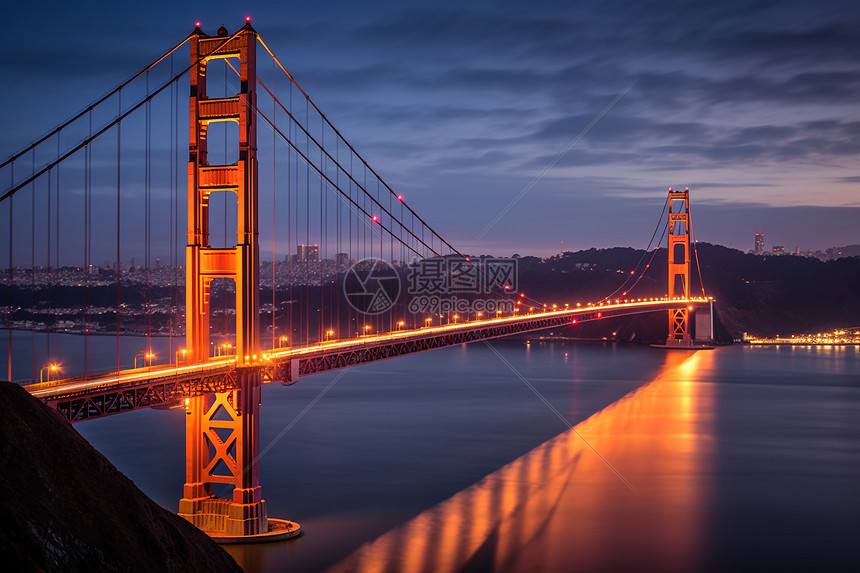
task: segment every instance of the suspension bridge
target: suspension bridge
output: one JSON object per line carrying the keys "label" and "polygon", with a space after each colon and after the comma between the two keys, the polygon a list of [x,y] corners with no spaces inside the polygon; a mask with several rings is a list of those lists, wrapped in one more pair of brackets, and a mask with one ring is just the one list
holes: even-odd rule
{"label": "suspension bridge", "polygon": [[[617,291],[602,300],[560,307],[530,297],[516,286],[516,277],[485,261],[462,253],[440,235],[380,176],[303,90],[248,21],[232,35],[223,27],[210,37],[198,25],[182,42],[77,114],[0,165],[10,182],[0,201],[9,212],[6,323],[9,330],[7,377],[13,381],[13,363],[30,362],[25,388],[73,423],[149,407],[186,409],[186,478],[178,513],[220,541],[290,537],[300,532],[297,523],[268,518],[259,478],[261,384],[293,384],[305,376],[449,346],[621,316],[660,311],[669,315],[667,348],[693,348],[690,325],[695,308],[713,303],[706,295],[691,296],[691,260],[694,256],[688,190],[670,190],[664,208],[669,261],[667,292],[662,296],[633,298],[632,291],[654,260],[662,236]],[[59,332],[85,334],[81,367],[70,367]],[[109,360],[91,358],[89,342],[92,335],[116,337],[116,355]],[[13,352],[12,328],[31,329],[30,360]],[[130,364],[121,351],[121,337],[141,334],[145,347]],[[417,310],[401,287],[407,282],[430,295],[431,306]],[[35,330],[44,330],[49,364],[37,363]],[[168,338],[167,359],[158,365],[152,337]],[[257,60],[258,45],[271,62],[271,78],[264,78]],[[213,483],[233,487],[230,499],[213,496]],[[271,134],[271,146],[258,146],[258,125]],[[479,312],[477,302],[495,301],[496,312]],[[177,52],[188,44],[189,60],[178,64]],[[182,222],[186,227],[184,254],[180,252]],[[416,268],[436,273],[416,277]],[[261,258],[261,244],[271,252]]]}

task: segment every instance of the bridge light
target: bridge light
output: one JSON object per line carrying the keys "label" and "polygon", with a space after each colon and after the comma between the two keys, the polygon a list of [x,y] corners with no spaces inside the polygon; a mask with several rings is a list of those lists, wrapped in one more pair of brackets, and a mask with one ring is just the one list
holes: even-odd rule
{"label": "bridge light", "polygon": [[378,216],[376,215],[372,215],[372,221],[374,222],[378,222],[379,220]]}
{"label": "bridge light", "polygon": [[572,324],[576,324],[577,323],[577,319],[573,319],[572,322]]}
{"label": "bridge light", "polygon": [[246,16],[245,21],[246,19],[246,22],[250,23],[251,19],[251,17],[250,16]]}
{"label": "bridge light", "polygon": [[509,284],[505,284],[504,287],[505,290],[510,290],[511,288],[511,286]]}
{"label": "bridge light", "polygon": [[598,318],[601,318],[602,316],[602,312],[598,312],[597,315]]}
{"label": "bridge light", "polygon": [[397,198],[399,201],[403,201],[403,195],[398,193]]}

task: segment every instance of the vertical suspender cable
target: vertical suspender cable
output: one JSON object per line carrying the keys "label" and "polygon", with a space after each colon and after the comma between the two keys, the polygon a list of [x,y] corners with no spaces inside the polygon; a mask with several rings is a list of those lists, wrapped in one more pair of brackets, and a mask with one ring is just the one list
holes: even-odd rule
{"label": "vertical suspender cable", "polygon": [[[31,185],[31,264],[30,275],[31,283],[30,287],[31,299],[30,309],[35,309],[35,233],[36,223],[35,219],[36,207],[35,198],[36,192],[34,178]],[[35,347],[35,331],[31,329],[31,378],[35,380],[36,376]],[[33,148],[31,156],[32,162],[32,166],[31,179],[35,173],[35,148]]]}
{"label": "vertical suspender cable", "polygon": [[[325,280],[323,263],[327,245],[327,238],[325,234],[325,227],[324,223],[325,215],[326,196],[324,179],[320,177],[320,239],[318,249],[319,280],[320,284],[319,301],[320,311],[318,319],[319,324],[317,330],[318,341],[323,339],[322,334],[326,307],[324,299],[324,282]],[[323,171],[326,172],[327,168],[321,147],[320,152],[320,161]],[[321,139],[324,146],[324,141],[325,133],[321,123]]]}
{"label": "vertical suspender cable", "polygon": [[[59,163],[57,165],[56,179],[57,177],[55,192],[56,202],[55,233],[55,256],[54,275],[53,294],[55,318],[54,341],[55,362],[59,362],[60,353],[59,350],[59,332],[56,326],[58,322],[59,311],[58,288],[60,265],[59,257],[60,233],[60,173],[61,167]],[[57,155],[59,160],[60,152],[60,134],[58,131],[57,136]]]}
{"label": "vertical suspender cable", "polygon": [[[8,296],[7,317],[8,339],[7,370],[7,380],[12,382],[12,313],[14,278],[13,251],[13,198],[10,198],[9,207],[9,248],[8,252],[9,268]],[[11,179],[13,185],[14,183],[14,162],[11,165]]]}
{"label": "vertical suspender cable", "polygon": [[[118,373],[121,369],[120,354],[120,330],[121,320],[120,316],[121,288],[120,282],[121,278],[121,168],[121,121],[117,123],[117,148],[116,189],[117,193],[116,198],[116,261],[114,270],[116,281],[116,369]],[[122,91],[118,91],[118,115],[122,115]]]}
{"label": "vertical suspender cable", "polygon": [[[172,360],[175,356],[178,364],[178,354],[174,354],[173,346],[174,328],[174,295],[175,287],[174,280],[175,276],[174,265],[174,246],[176,239],[174,232],[174,219],[175,215],[174,208],[174,194],[176,190],[174,184],[174,172],[176,168],[176,160],[174,146],[174,132],[175,128],[174,117],[174,105],[175,93],[179,86],[171,84],[169,108],[169,130],[168,134],[169,144],[168,162],[169,166],[168,174],[169,200],[169,230],[168,259],[170,268],[171,278],[169,282],[170,312],[168,331],[168,359]],[[170,62],[170,75],[173,76],[173,56],[171,53]]]}
{"label": "vertical suspender cable", "polygon": [[52,185],[52,174],[50,169],[47,174],[47,195],[46,224],[45,226],[47,234],[46,245],[46,267],[47,271],[48,285],[51,289],[51,297],[50,318],[51,324],[46,333],[46,357],[49,362],[51,359],[51,331],[56,327],[55,320],[55,306],[52,271],[51,264],[51,223],[52,203],[51,199]]}
{"label": "vertical suspender cable", "polygon": [[[90,368],[90,344],[89,321],[91,276],[90,275],[92,268],[92,174],[91,170],[92,164],[92,146],[88,143],[85,154],[85,171],[86,175],[85,190],[85,262],[86,268],[85,305],[85,376],[89,374]],[[88,137],[92,136],[92,111],[88,115]]]}
{"label": "vertical suspender cable", "polygon": [[[292,236],[291,232],[292,220],[292,150],[288,146],[287,151],[287,250],[286,254],[287,276],[287,326],[286,330],[289,343],[294,335],[292,328],[293,311],[292,264]],[[292,121],[288,125],[288,132],[291,139],[292,137]],[[290,105],[292,109],[292,85],[290,85]]]}
{"label": "vertical suspender cable", "polygon": [[[151,199],[151,100],[148,100],[145,107],[145,168],[144,177],[145,181],[144,190],[144,212],[144,232],[145,238],[144,255],[145,291],[144,295],[145,317],[145,351],[148,356],[152,354],[150,302],[151,295],[150,259],[151,237],[151,215],[150,211]],[[149,72],[147,71],[145,78],[146,95],[149,96]],[[144,364],[149,360],[151,366],[151,358],[145,355]]]}
{"label": "vertical suspender cable", "polygon": [[[306,346],[309,342],[310,326],[310,294],[309,265],[307,253],[308,246],[310,243],[310,166],[306,164],[305,191],[306,191],[305,204],[306,219],[305,224],[305,250],[303,254],[304,262],[304,275],[303,280],[305,284],[305,322],[304,343]],[[309,109],[306,102],[306,120],[305,125],[308,125],[309,117]],[[310,149],[309,136],[306,136],[306,154]]]}
{"label": "vertical suspender cable", "polygon": [[[275,343],[276,333],[276,230],[277,219],[276,212],[276,167],[277,163],[276,158],[276,134],[273,129],[272,164],[272,261],[271,270],[272,276],[271,280],[272,296],[272,312],[271,316],[272,322],[272,349],[276,347]],[[273,85],[275,78],[275,66],[273,61],[272,66],[272,79]],[[276,110],[274,100],[273,103],[273,122],[276,118]]]}

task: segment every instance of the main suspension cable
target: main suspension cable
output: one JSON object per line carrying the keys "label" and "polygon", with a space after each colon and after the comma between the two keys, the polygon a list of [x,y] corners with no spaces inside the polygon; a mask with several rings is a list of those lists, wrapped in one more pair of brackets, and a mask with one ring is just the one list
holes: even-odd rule
{"label": "main suspension cable", "polygon": [[193,31],[185,39],[152,63],[145,67],[130,78],[124,82],[120,84],[107,94],[103,96],[71,118],[58,126],[30,145],[19,152],[11,156],[5,161],[0,166],[2,168],[32,150],[51,137],[67,127],[120,91],[125,87],[179,49],[183,45],[190,40],[194,33]]}
{"label": "main suspension cable", "polygon": [[199,62],[217,52],[240,33],[242,33],[242,28],[231,36],[227,38],[216,47],[213,51],[208,54],[201,56],[194,62],[159,88],[130,108],[94,134],[88,137],[72,149],[54,161],[50,162],[37,172],[24,181],[15,186],[0,196],[0,202],[13,195],[18,191],[75,153],[106,132],[156,96],[169,86],[180,79],[195,66],[199,64]]}

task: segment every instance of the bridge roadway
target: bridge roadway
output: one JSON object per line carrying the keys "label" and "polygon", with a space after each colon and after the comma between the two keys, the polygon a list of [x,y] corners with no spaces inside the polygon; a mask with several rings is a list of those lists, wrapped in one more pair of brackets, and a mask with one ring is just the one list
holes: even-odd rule
{"label": "bridge roadway", "polygon": [[185,398],[216,392],[224,392],[237,388],[237,370],[244,368],[255,368],[261,370],[264,382],[296,383],[299,377],[453,345],[558,327],[568,324],[656,311],[665,311],[685,305],[695,307],[709,303],[708,298],[674,299],[661,298],[625,301],[527,314],[404,330],[319,343],[306,347],[275,349],[242,361],[233,356],[226,358],[213,358],[204,363],[159,365],[87,377],[66,379],[23,386],[34,396],[42,400],[73,422],[150,407],[160,408],[181,407]]}

